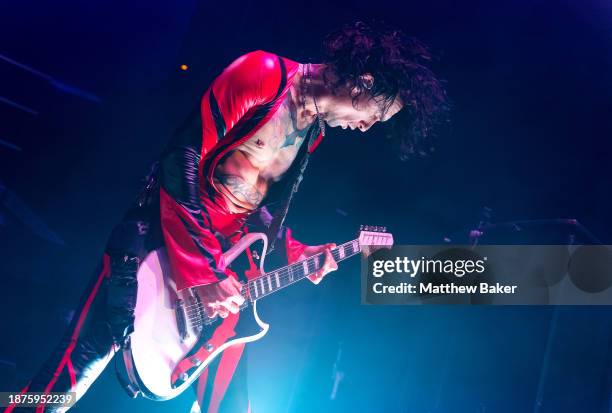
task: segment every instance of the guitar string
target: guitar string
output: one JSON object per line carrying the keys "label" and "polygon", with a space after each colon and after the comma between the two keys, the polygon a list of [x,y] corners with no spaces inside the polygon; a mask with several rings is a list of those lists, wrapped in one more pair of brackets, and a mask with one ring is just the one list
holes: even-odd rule
{"label": "guitar string", "polygon": [[[319,264],[319,260],[313,260],[319,257],[324,253],[318,253],[301,261],[262,275],[246,282],[241,289],[241,294],[247,293],[251,301],[253,301],[251,294],[251,287],[257,292],[256,283],[259,282],[265,286],[264,278],[268,277],[268,287],[269,291],[265,292],[265,287],[262,294],[257,296],[256,299],[262,298],[268,295],[305,278],[321,268],[316,268]],[[337,263],[360,253],[362,245],[360,244],[358,238],[344,243],[331,250],[331,253]],[[206,318],[210,322],[214,322],[218,316],[211,318],[205,315],[205,311],[200,302],[188,305],[184,307],[185,315],[190,321],[196,319],[193,317]],[[314,261],[315,266],[315,271],[304,274],[298,274],[296,278],[292,271],[303,271],[303,261]],[[346,251],[344,257],[340,257],[340,251],[348,246],[354,247],[357,242],[357,248],[347,253]],[[271,282],[270,276],[278,277],[284,283],[277,282],[277,286],[270,288]],[[248,299],[244,304],[240,306],[240,311],[248,306]],[[291,269],[295,266],[295,270]]]}
{"label": "guitar string", "polygon": [[[212,318],[207,316],[205,311],[200,304],[193,304],[185,308],[186,319],[187,318],[191,325],[197,327],[214,323],[220,317],[216,315]],[[302,280],[311,274],[307,274],[299,278],[294,278],[291,282],[291,279],[283,277],[285,281],[290,279],[290,282],[274,289],[257,297],[259,299],[267,296],[274,292],[289,286],[290,285]],[[357,255],[361,251],[357,251],[353,253],[345,256],[344,258],[335,260],[339,262]],[[249,300],[246,300],[244,304],[240,306],[240,310],[245,309],[248,305]],[[248,289],[247,284],[242,284]],[[251,281],[257,280],[255,279]]]}
{"label": "guitar string", "polygon": [[[299,262],[265,274],[249,281],[243,285],[249,294],[251,293],[252,287],[255,283],[262,283],[266,277],[275,276],[278,274],[279,279],[283,285],[274,287],[269,291],[257,297],[260,298],[302,279],[316,272],[319,268],[315,269],[315,271],[307,274],[299,274],[296,278],[295,274],[291,274],[295,271],[301,271],[303,268],[303,261],[311,260],[322,255],[322,252],[310,257],[305,260]],[[333,250],[332,254],[337,253],[338,257],[334,257],[337,262],[344,260],[358,254],[360,251],[359,247],[356,251],[350,252],[340,259],[339,254],[339,249],[344,247],[349,244],[352,244],[356,241],[350,241],[343,244]],[[195,310],[195,313],[200,313],[202,310],[200,303],[196,303],[185,306],[184,308],[187,313],[190,310]],[[293,271],[289,268],[293,266],[297,267]],[[189,314],[189,315],[193,314],[193,311]],[[290,281],[289,282],[285,284],[286,281]]]}
{"label": "guitar string", "polygon": [[[207,317],[204,310],[198,303],[185,307],[185,311],[186,317],[191,324],[198,324],[202,323],[202,319],[206,321],[202,324],[211,324],[219,318],[216,314],[213,318]],[[289,280],[290,282],[277,287],[257,297],[259,299],[301,280],[311,274],[310,273],[298,278],[294,278],[291,282],[290,278],[283,277],[283,281]],[[360,251],[356,251],[349,254],[342,258],[337,259],[337,261],[342,261],[360,253]],[[240,305],[240,310],[245,309],[248,305]],[[247,283],[242,285],[247,287]],[[274,273],[281,270],[278,270],[271,273]],[[257,280],[255,279],[250,281]]]}
{"label": "guitar string", "polygon": [[[204,319],[212,323],[216,318],[212,319],[206,315],[206,312],[204,308],[196,304],[191,306],[185,312],[187,319],[193,324],[197,322],[200,322]],[[295,279],[291,282],[287,283],[275,288],[275,289],[262,294],[257,297],[258,300],[272,293],[290,285],[306,277],[301,277],[303,278]],[[240,306],[240,310],[247,308],[249,300],[246,300],[247,305],[244,304]]]}
{"label": "guitar string", "polygon": [[[206,316],[204,309],[199,303],[197,303],[185,307],[185,315],[189,322],[193,325],[212,324],[220,317],[216,315],[212,318]],[[285,274],[278,276],[284,281],[290,281],[287,283],[276,287],[266,293],[262,294],[256,298],[258,299],[262,298],[270,294],[305,278],[312,273],[308,273],[292,280],[290,274],[288,278]],[[297,263],[291,265],[251,280],[243,285],[241,292],[246,289],[249,294],[250,294],[249,284],[273,274],[279,273],[283,270],[288,270],[292,265],[296,265],[297,268],[303,268],[301,264]],[[334,258],[339,262],[354,256],[360,253],[360,247],[355,252],[355,250],[341,258],[340,257]],[[344,247],[349,244],[353,244],[356,241],[349,241],[335,248],[331,253],[338,252],[339,255],[339,249]],[[248,301],[246,301],[247,305],[240,305],[240,311],[249,306],[248,305]],[[322,252],[311,257],[307,259],[322,255]]]}
{"label": "guitar string", "polygon": [[[198,304],[193,304],[185,307],[185,314],[190,320],[194,320],[199,317],[200,318],[206,318],[210,319],[210,317],[205,316],[205,310]],[[311,274],[310,273],[298,278],[294,278],[292,282],[289,278],[283,277],[283,281],[289,280],[290,282],[276,287],[272,290],[258,296],[257,299],[262,298],[272,293],[290,285],[301,280]],[[341,260],[346,259],[358,254],[360,252],[357,252],[346,256]],[[248,306],[243,304],[240,309],[246,308]]]}
{"label": "guitar string", "polygon": [[[267,288],[270,289],[255,298],[259,299],[268,295],[305,278],[314,272],[303,274],[298,274],[297,279],[292,272],[291,267],[295,267],[300,272],[303,268],[303,261],[313,260],[324,253],[319,253],[298,263],[292,264],[275,271],[270,272],[245,283],[241,291],[244,295],[244,288],[251,296],[251,284],[255,290],[255,285],[258,281],[265,286],[264,278],[278,275],[280,281],[282,278],[283,284],[277,283],[277,287]],[[331,251],[334,258],[338,262],[356,255],[361,252],[361,246],[357,239],[346,242],[338,246]],[[192,323],[201,321],[206,318],[207,323],[213,323],[218,317],[211,318],[205,315],[205,311],[199,303],[195,303],[185,307],[185,313],[187,317]],[[357,248],[340,258],[340,250],[345,249],[349,244],[352,248],[357,241]],[[243,304],[240,308],[240,311],[248,306]],[[268,279],[268,286],[272,284],[271,279]],[[315,263],[315,269],[318,263],[318,259]]]}
{"label": "guitar string", "polygon": [[[291,280],[293,274],[293,280],[298,281],[307,276],[315,272],[320,268],[316,269],[314,272],[303,275],[299,275],[297,279],[292,272],[295,271],[302,270],[304,261],[315,260],[313,259],[323,255],[323,253],[319,253],[299,262],[281,268],[281,269],[270,272],[248,281],[243,285],[250,293],[251,286],[257,282],[262,282],[266,277],[278,274],[280,280],[284,281]],[[352,257],[360,252],[360,248],[346,255],[342,258],[339,257],[340,251],[340,248],[344,248],[348,245],[354,243],[358,240],[353,240],[340,245],[332,250],[332,256],[337,252],[338,257],[334,257],[335,261],[339,262],[345,259]],[[185,310],[192,309],[198,309],[202,306],[198,303],[185,306]],[[295,270],[291,270],[291,267],[295,267]],[[279,289],[283,287],[275,287]],[[319,262],[315,262],[316,265]]]}

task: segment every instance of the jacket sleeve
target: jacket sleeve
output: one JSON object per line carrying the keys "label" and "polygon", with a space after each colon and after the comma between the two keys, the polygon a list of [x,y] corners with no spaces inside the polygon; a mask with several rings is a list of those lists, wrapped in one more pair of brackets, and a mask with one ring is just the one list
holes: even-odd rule
{"label": "jacket sleeve", "polygon": [[161,159],[161,181],[160,198],[161,226],[168,254],[173,279],[178,290],[217,282],[225,279],[230,272],[221,261],[223,250],[200,199],[200,181],[202,177],[201,159],[214,150],[219,141],[254,108],[274,98],[274,82],[278,88],[280,78],[277,56],[257,50],[240,57],[224,70],[213,82],[203,96],[200,107],[201,123],[196,121],[197,127],[182,127],[176,134]]}

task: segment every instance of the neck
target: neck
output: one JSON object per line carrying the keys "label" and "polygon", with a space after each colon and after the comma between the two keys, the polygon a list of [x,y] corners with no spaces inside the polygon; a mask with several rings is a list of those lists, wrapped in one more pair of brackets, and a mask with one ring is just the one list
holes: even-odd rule
{"label": "neck", "polygon": [[[323,265],[325,258],[323,253],[319,253],[306,259],[270,272],[249,281],[246,285],[248,289],[248,294],[251,301],[255,301],[273,293],[304,278],[320,269]],[[358,238],[354,240],[344,243],[331,250],[331,253],[337,263],[357,254],[362,250]]]}
{"label": "neck", "polygon": [[[324,120],[326,111],[325,106],[327,92],[324,81],[323,72],[326,66],[325,64],[310,64],[310,76],[308,72],[308,64],[299,64],[298,72],[295,76],[291,89],[291,96],[296,109],[296,117],[298,124],[298,128],[302,129],[316,121],[317,107]],[[310,78],[308,83],[307,81],[308,76]],[[315,99],[317,104],[315,108]]]}

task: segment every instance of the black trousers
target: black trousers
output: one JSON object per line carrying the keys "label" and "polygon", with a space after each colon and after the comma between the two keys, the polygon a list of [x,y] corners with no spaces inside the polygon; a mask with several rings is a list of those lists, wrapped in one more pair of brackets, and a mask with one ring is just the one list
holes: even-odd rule
{"label": "black trousers", "polygon": [[[62,393],[75,392],[77,400],[81,398],[111,361],[133,329],[134,313],[137,289],[136,273],[140,262],[145,258],[148,252],[163,245],[159,222],[159,194],[153,174],[135,202],[112,232],[103,256],[86,287],[67,331],[45,363],[24,388],[21,392],[57,392]],[[190,412],[248,412],[246,358],[235,349],[214,362],[200,380],[193,384],[196,400]],[[4,413],[40,412],[65,412],[68,408],[49,405],[35,407],[8,406]]]}

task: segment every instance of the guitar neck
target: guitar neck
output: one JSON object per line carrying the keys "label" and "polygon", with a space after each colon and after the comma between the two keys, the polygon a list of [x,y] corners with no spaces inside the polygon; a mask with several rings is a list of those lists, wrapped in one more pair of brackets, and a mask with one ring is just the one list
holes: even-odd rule
{"label": "guitar neck", "polygon": [[[247,282],[250,300],[253,301],[260,299],[273,293],[304,278],[320,269],[324,265],[325,257],[323,253],[320,253],[303,260],[264,274]],[[358,238],[340,245],[330,251],[336,263],[360,253],[361,248]]]}

